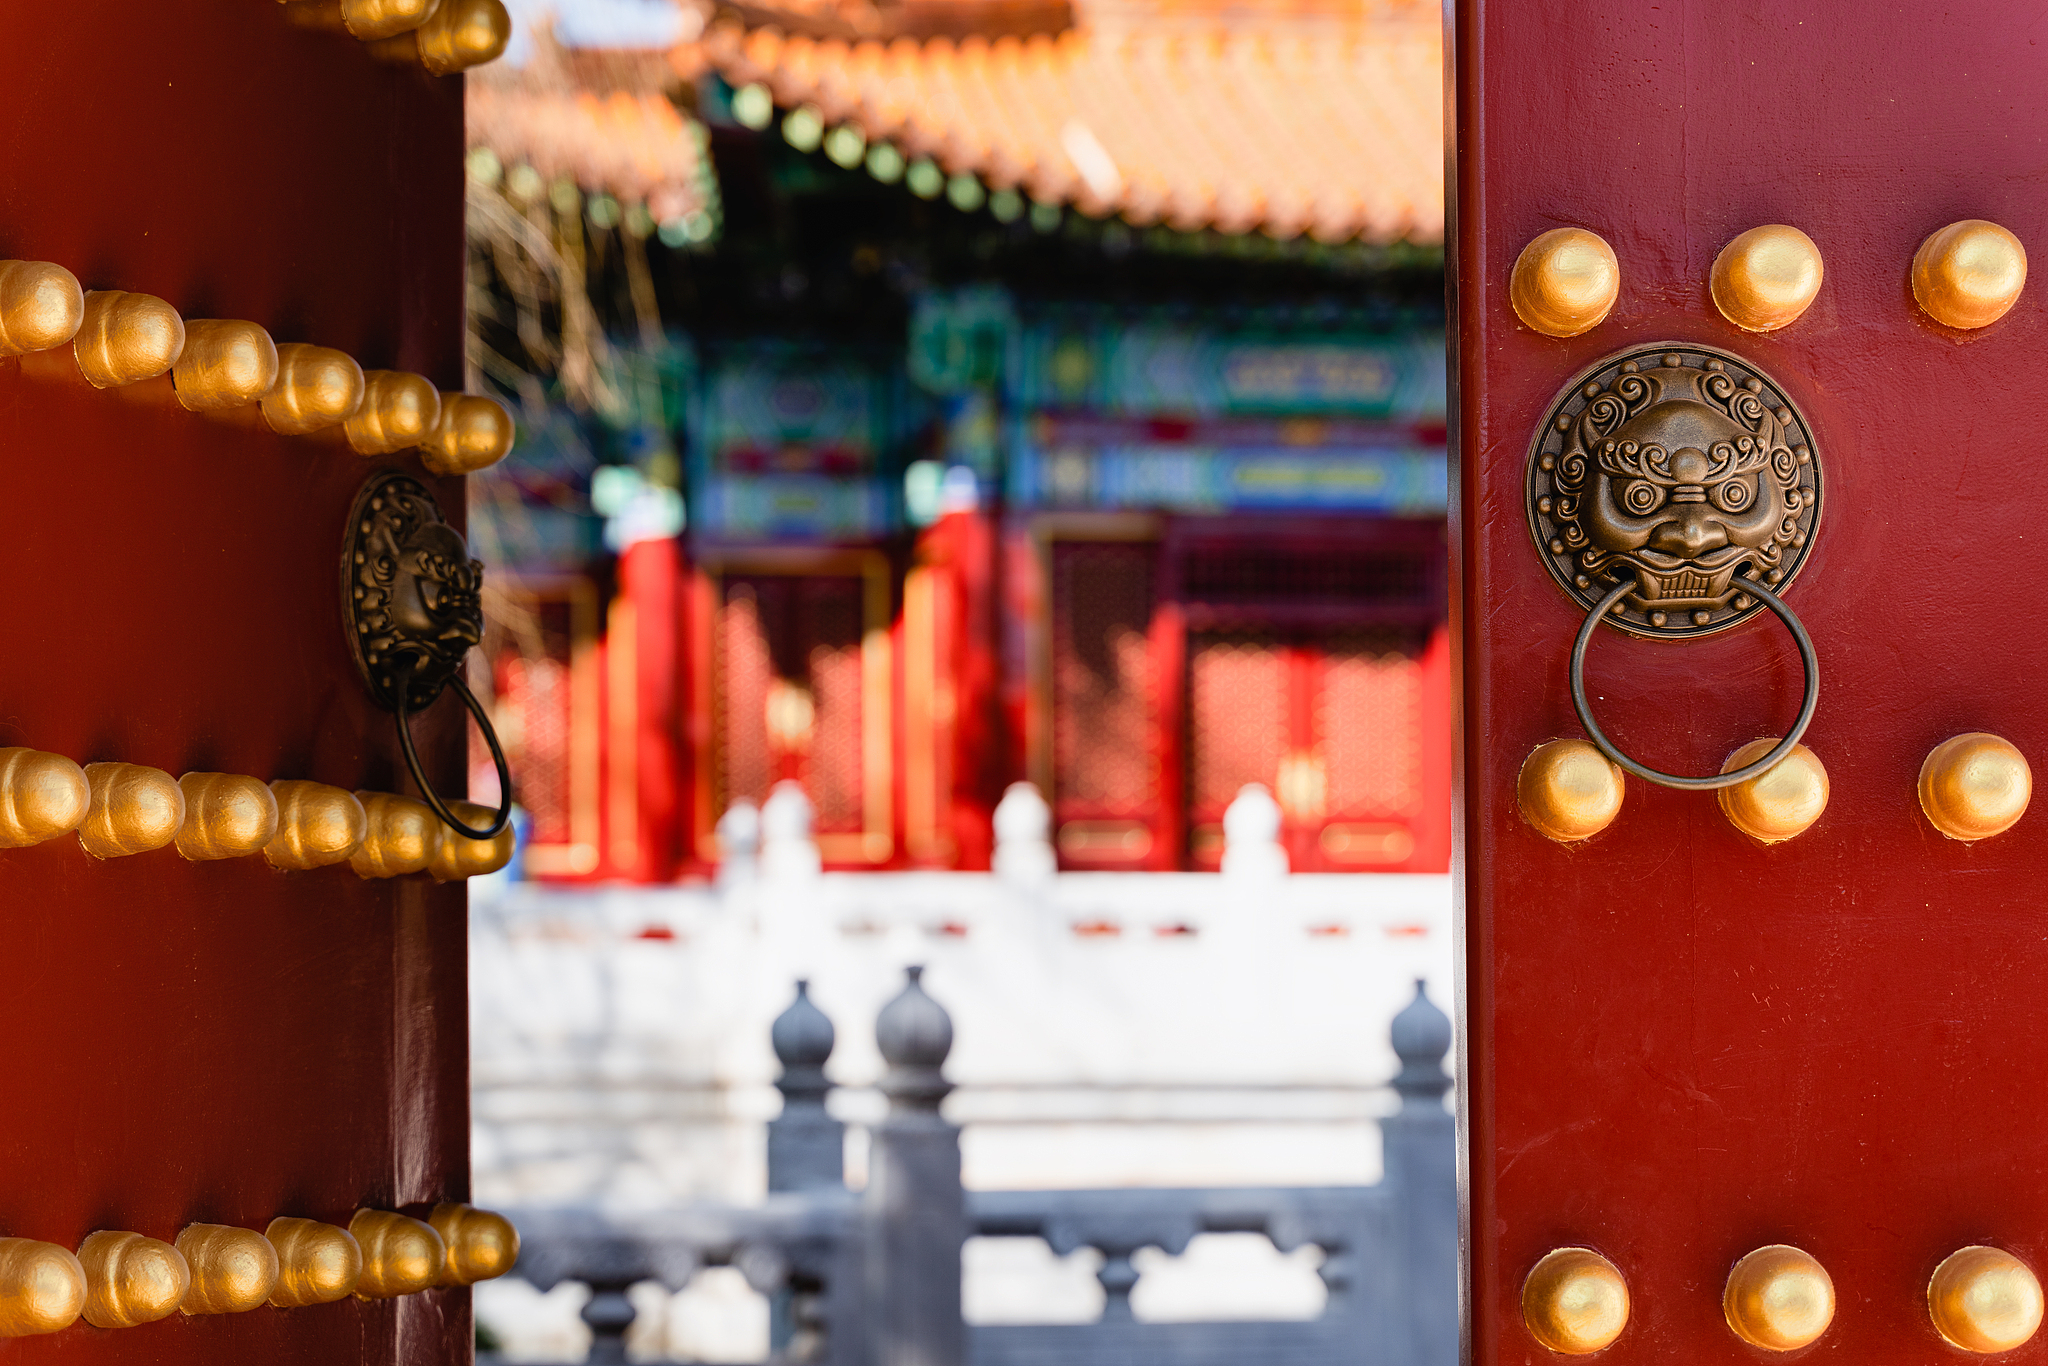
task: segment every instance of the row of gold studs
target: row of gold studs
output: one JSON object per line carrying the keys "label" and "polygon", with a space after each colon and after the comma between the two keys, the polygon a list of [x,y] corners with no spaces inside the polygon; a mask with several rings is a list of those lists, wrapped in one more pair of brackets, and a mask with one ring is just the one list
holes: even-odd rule
{"label": "row of gold studs", "polygon": [[[1947,1256],[1934,1271],[1927,1289],[1927,1308],[1934,1328],[1953,1346],[1972,1353],[1993,1354],[2014,1350],[2032,1337],[2042,1322],[2044,1303],[2041,1285],[2027,1264],[2000,1248],[1972,1245]],[[1837,1307],[1833,1281],[1819,1261],[1801,1249],[1772,1244],[1745,1255],[1731,1269],[1724,1288],[1723,1315],[1736,1336],[1754,1347],[1777,1352],[1795,1351],[1817,1341],[1828,1329]],[[1525,1324],[1536,1341],[1555,1352],[1574,1356],[1597,1352],[1612,1344],[1627,1326],[1631,1301],[1625,1278],[1611,1261],[1588,1248],[1556,1248],[1537,1262],[1524,1283],[1520,1304]]]}
{"label": "row of gold studs", "polygon": [[351,1294],[366,1300],[393,1298],[441,1286],[466,1285],[504,1275],[518,1258],[519,1238],[513,1226],[500,1215],[464,1204],[442,1203],[423,1221],[389,1211],[359,1209],[345,1228],[308,1219],[274,1218],[263,1232],[229,1225],[193,1223],[169,1243],[129,1231],[99,1231],[86,1237],[75,1253],[57,1244],[16,1237],[0,1238],[0,1337],[59,1332],[80,1318],[100,1329],[132,1328],[180,1312],[191,1315],[248,1312],[266,1303],[284,1309],[339,1301]]}
{"label": "row of gold studs", "polygon": [[[472,840],[450,831],[424,803],[394,794],[357,792],[306,780],[263,781],[246,775],[194,772],[178,777],[149,766],[115,762],[79,765],[65,756],[24,748],[0,748],[0,848],[31,846],[76,830],[85,852],[97,859],[131,856],[172,845],[187,860],[199,861],[261,855],[280,870],[307,870],[346,861],[361,878],[386,878],[425,871],[443,882],[497,871],[509,861],[515,845],[510,825],[491,840]],[[482,806],[459,801],[449,803],[459,818],[481,826],[494,814]]]}
{"label": "row of gold studs", "polygon": [[[1934,828],[1951,839],[1970,842],[2002,833],[2021,819],[2031,799],[2031,772],[2025,756],[2010,742],[1991,733],[1973,732],[1952,737],[1929,751],[1916,782],[1920,807]],[[1586,839],[1607,827],[1619,814],[1625,793],[1624,772],[1587,740],[1559,739],[1540,745],[1526,759],[1517,778],[1517,801],[1525,821],[1548,838],[1567,843]],[[1820,758],[1802,743],[1765,774],[1717,792],[1722,812],[1739,831],[1768,845],[1800,835],[1820,818],[1829,800],[1829,776]],[[1763,758],[1779,741],[1771,738],[1755,740],[1731,753],[1720,771],[1725,773]]]}
{"label": "row of gold studs", "polygon": [[[1996,223],[1973,219],[1951,224],[1927,236],[1911,261],[1910,278],[1915,300],[1931,320],[1962,331],[1984,327],[2002,317],[2015,304],[2025,284],[2027,265],[2024,247],[2013,233]],[[1517,315],[1531,329],[1553,337],[1577,336],[1602,323],[1618,298],[1621,276],[1617,256],[1603,237],[1583,228],[1558,228],[1539,235],[1523,249],[1510,276],[1509,299]],[[1820,250],[1803,231],[1783,224],[1750,229],[1729,242],[1717,256],[1708,279],[1714,304],[1728,321],[1750,332],[1771,332],[1795,322],[1815,299],[1823,278]]]}
{"label": "row of gold studs", "polygon": [[365,371],[342,350],[299,343],[276,344],[258,323],[236,320],[185,320],[171,304],[156,296],[113,290],[84,292],[72,272],[53,262],[0,260],[0,357],[45,357],[28,363],[60,375],[70,372],[98,388],[130,385],[170,373],[178,402],[189,411],[212,412],[256,406],[270,429],[284,435],[307,435],[338,427],[356,453],[371,457],[418,447],[423,465],[438,475],[462,475],[487,467],[509,453],[515,430],[504,407],[489,397],[439,392],[427,378],[404,371]]}
{"label": "row of gold studs", "polygon": [[494,60],[502,54],[511,36],[511,19],[500,0],[286,0],[285,13],[290,22],[306,28],[345,33],[365,43],[370,53],[381,60],[403,64],[418,63],[434,76],[453,74]]}

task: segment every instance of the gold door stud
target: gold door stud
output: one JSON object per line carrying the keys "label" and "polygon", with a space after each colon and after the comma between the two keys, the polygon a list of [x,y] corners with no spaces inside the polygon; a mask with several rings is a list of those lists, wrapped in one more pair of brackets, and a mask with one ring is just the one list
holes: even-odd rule
{"label": "gold door stud", "polygon": [[441,1282],[447,1267],[447,1248],[441,1236],[430,1224],[401,1214],[364,1208],[353,1214],[348,1230],[362,1249],[362,1270],[354,1291],[360,1300],[391,1298],[424,1290]]}
{"label": "gold door stud", "polygon": [[278,1276],[278,1259],[272,1244],[251,1228],[193,1222],[180,1231],[174,1244],[190,1269],[190,1286],[179,1307],[188,1316],[247,1312],[260,1306],[270,1297]]}
{"label": "gold door stud", "polygon": [[1799,319],[1817,296],[1824,275],[1820,250],[1805,233],[1789,225],[1773,224],[1750,229],[1729,242],[1717,256],[1710,274],[1710,293],[1717,308],[1732,324],[1751,332],[1767,332],[1782,328]]}
{"label": "gold door stud", "polygon": [[1930,318],[1949,327],[1966,330],[1984,327],[2004,316],[2017,301],[2025,285],[2027,270],[2026,250],[2017,237],[2006,228],[1986,220],[1970,219],[1947,225],[1928,236],[1914,255],[1910,280],[1916,301]]}
{"label": "gold door stud", "polygon": [[101,1230],[86,1237],[76,1254],[86,1276],[88,1293],[82,1316],[94,1327],[108,1329],[132,1327],[162,1319],[177,1311],[188,1291],[192,1278],[184,1256],[171,1244],[133,1232]]}
{"label": "gold door stud", "polygon": [[1524,819],[1547,839],[1567,843],[1584,840],[1606,828],[1620,812],[1626,790],[1623,772],[1587,740],[1559,739],[1542,744],[1527,757],[1518,775],[1517,802]]}
{"label": "gold door stud", "polygon": [[279,1271],[269,1302],[283,1309],[329,1303],[344,1298],[355,1290],[363,1268],[363,1254],[354,1237],[346,1230],[334,1225],[298,1217],[277,1217],[267,1226],[264,1236],[276,1251]]}
{"label": "gold door stud", "polygon": [[1801,1249],[1785,1245],[1769,1245],[1749,1253],[1737,1262],[1726,1282],[1723,1307],[1726,1321],[1735,1334],[1750,1345],[1772,1351],[1790,1351],[1810,1345],[1826,1332],[1835,1311],[1835,1294],[1831,1279],[1819,1261]]}
{"label": "gold door stud", "polygon": [[1956,841],[1974,841],[2002,833],[2022,818],[2031,798],[2031,771],[2023,754],[2007,740],[1991,733],[1973,732],[1953,737],[1936,746],[1923,762],[1918,781],[1918,796],[1922,810],[1938,831]]}
{"label": "gold door stud", "polygon": [[2043,1289],[2028,1265],[2001,1249],[1981,1245],[1963,1248],[1946,1258],[1934,1272],[1927,1290],[1929,1315],[1942,1337],[1954,1346],[1980,1355],[2012,1351],[2028,1341],[2041,1325],[2044,1307]]}
{"label": "gold door stud", "polygon": [[27,1336],[59,1331],[76,1321],[86,1306],[88,1290],[86,1276],[76,1256],[66,1248],[51,1243],[19,1237],[0,1237],[0,1337]]}
{"label": "gold door stud", "polygon": [[1616,1265],[1595,1251],[1575,1246],[1552,1250],[1537,1262],[1524,1282],[1521,1299],[1523,1319],[1533,1338],[1552,1351],[1569,1355],[1591,1354],[1612,1344],[1627,1325],[1631,1303],[1627,1285]]}
{"label": "gold door stud", "polygon": [[[1824,812],[1829,798],[1829,779],[1824,765],[1814,751],[1801,744],[1764,774],[1716,793],[1720,807],[1730,823],[1743,833],[1763,843],[1772,845],[1797,836],[1812,826]],[[1779,743],[1775,737],[1752,741],[1731,754],[1720,770],[1726,774],[1763,758]]]}
{"label": "gold door stud", "polygon": [[1582,228],[1557,228],[1539,235],[1524,248],[1514,266],[1510,282],[1510,300],[1516,314],[1527,326],[1545,335],[1562,338],[1580,335],[1603,322],[1618,298],[1620,275],[1616,255],[1603,237]]}

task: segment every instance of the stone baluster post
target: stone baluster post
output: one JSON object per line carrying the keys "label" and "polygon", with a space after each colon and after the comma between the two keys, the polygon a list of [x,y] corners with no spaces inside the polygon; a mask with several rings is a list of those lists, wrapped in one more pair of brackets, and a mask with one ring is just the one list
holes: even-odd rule
{"label": "stone baluster post", "polygon": [[[836,1043],[832,1021],[808,998],[808,981],[798,980],[794,1002],[773,1022],[770,1041],[783,1069],[776,1083],[784,1098],[782,1113],[768,1123],[767,1178],[770,1193],[844,1189],[844,1124],[828,1115],[825,1102],[831,1086],[823,1071]],[[819,1287],[799,1269],[771,1297],[771,1350],[775,1360],[815,1361],[824,1359],[826,1322]]]}
{"label": "stone baluster post", "polygon": [[782,1112],[768,1124],[767,1175],[769,1192],[844,1188],[844,1124],[828,1115],[825,1101],[831,1086],[823,1070],[835,1046],[835,1030],[829,1018],[809,999],[807,980],[798,980],[794,1002],[773,1022],[770,1041],[783,1069],[776,1083],[784,1098]]}
{"label": "stone baluster post", "polygon": [[1394,1232],[1400,1252],[1388,1269],[1403,1281],[1389,1302],[1402,1320],[1410,1351],[1390,1358],[1420,1366],[1455,1366],[1458,1359],[1458,1220],[1455,1122],[1443,1101],[1452,1084],[1441,1063],[1452,1045],[1452,1022],[1428,999],[1423,980],[1417,979],[1415,999],[1394,1017],[1390,1033],[1401,1067],[1392,1084],[1401,1098],[1398,1111],[1382,1120],[1384,1180],[1394,1199]]}
{"label": "stone baluster post", "polygon": [[880,1085],[890,1104],[887,1116],[873,1129],[864,1204],[868,1236],[868,1314],[873,1366],[965,1366],[967,1340],[961,1305],[961,1258],[967,1230],[958,1129],[940,1116],[939,1105],[952,1088],[941,1073],[953,1041],[951,1017],[920,987],[921,967],[910,967],[906,988],[883,1008],[876,1025],[877,1044],[889,1067]]}
{"label": "stone baluster post", "polygon": [[592,1296],[581,1311],[581,1317],[593,1333],[587,1361],[592,1366],[620,1366],[627,1361],[626,1344],[627,1335],[636,1319],[636,1311],[627,1295],[631,1283],[611,1280],[593,1280],[591,1284]]}
{"label": "stone baluster post", "polygon": [[760,869],[760,849],[762,837],[762,814],[752,801],[742,797],[732,803],[718,821],[716,827],[721,859],[717,874],[717,886],[726,890],[750,886],[757,880]]}
{"label": "stone baluster post", "polygon": [[800,783],[786,779],[774,787],[760,811],[760,870],[765,881],[781,884],[800,883],[816,877],[820,868],[820,852],[813,836],[814,806]]}
{"label": "stone baluster post", "polygon": [[1282,842],[1283,812],[1278,802],[1262,783],[1245,784],[1226,809],[1223,820],[1225,846],[1219,871],[1232,878],[1257,882],[1284,879],[1290,872],[1290,860]]}
{"label": "stone baluster post", "polygon": [[1023,890],[1040,891],[1051,882],[1057,871],[1057,858],[1050,836],[1052,811],[1034,784],[1020,781],[1010,784],[993,813],[995,843],[991,869],[1002,882]]}

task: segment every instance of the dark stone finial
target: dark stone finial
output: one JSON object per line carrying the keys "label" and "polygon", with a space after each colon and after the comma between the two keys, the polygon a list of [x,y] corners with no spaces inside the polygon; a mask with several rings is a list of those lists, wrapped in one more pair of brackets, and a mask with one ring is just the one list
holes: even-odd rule
{"label": "dark stone finial", "polygon": [[879,1012],[876,1027],[877,1046],[889,1066],[880,1088],[894,1101],[912,1108],[933,1109],[952,1088],[941,1073],[954,1041],[951,1017],[921,986],[922,965],[906,968],[907,986]]}
{"label": "dark stone finial", "polygon": [[1415,998],[1392,1020],[1390,1031],[1392,1045],[1403,1066],[1392,1083],[1406,1104],[1423,1100],[1438,1100],[1452,1085],[1441,1063],[1452,1045],[1452,1022],[1427,996],[1425,979],[1417,978]]}
{"label": "dark stone finial", "polygon": [[799,979],[796,984],[796,995],[791,1005],[772,1023],[771,1044],[784,1070],[776,1085],[788,1099],[822,1099],[829,1086],[822,1071],[835,1046],[835,1030],[830,1020],[808,997],[808,980]]}

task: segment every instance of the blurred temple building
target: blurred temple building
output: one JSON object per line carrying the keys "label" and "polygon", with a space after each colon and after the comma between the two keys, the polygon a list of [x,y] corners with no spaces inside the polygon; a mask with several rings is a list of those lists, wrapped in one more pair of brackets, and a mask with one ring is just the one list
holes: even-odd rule
{"label": "blurred temple building", "polygon": [[1433,4],[1323,0],[783,0],[779,2],[525,4],[508,59],[469,79],[472,379],[505,394],[521,417],[515,455],[476,483],[472,543],[493,566],[489,681],[527,815],[526,877],[668,882],[718,865],[720,816],[792,778],[807,790],[828,869],[987,869],[995,802],[1019,779],[1045,794],[1060,865],[1086,871],[1215,869],[1226,805],[1253,782],[1277,798],[1288,861],[1297,872],[1443,872],[1450,848],[1440,14]]}

